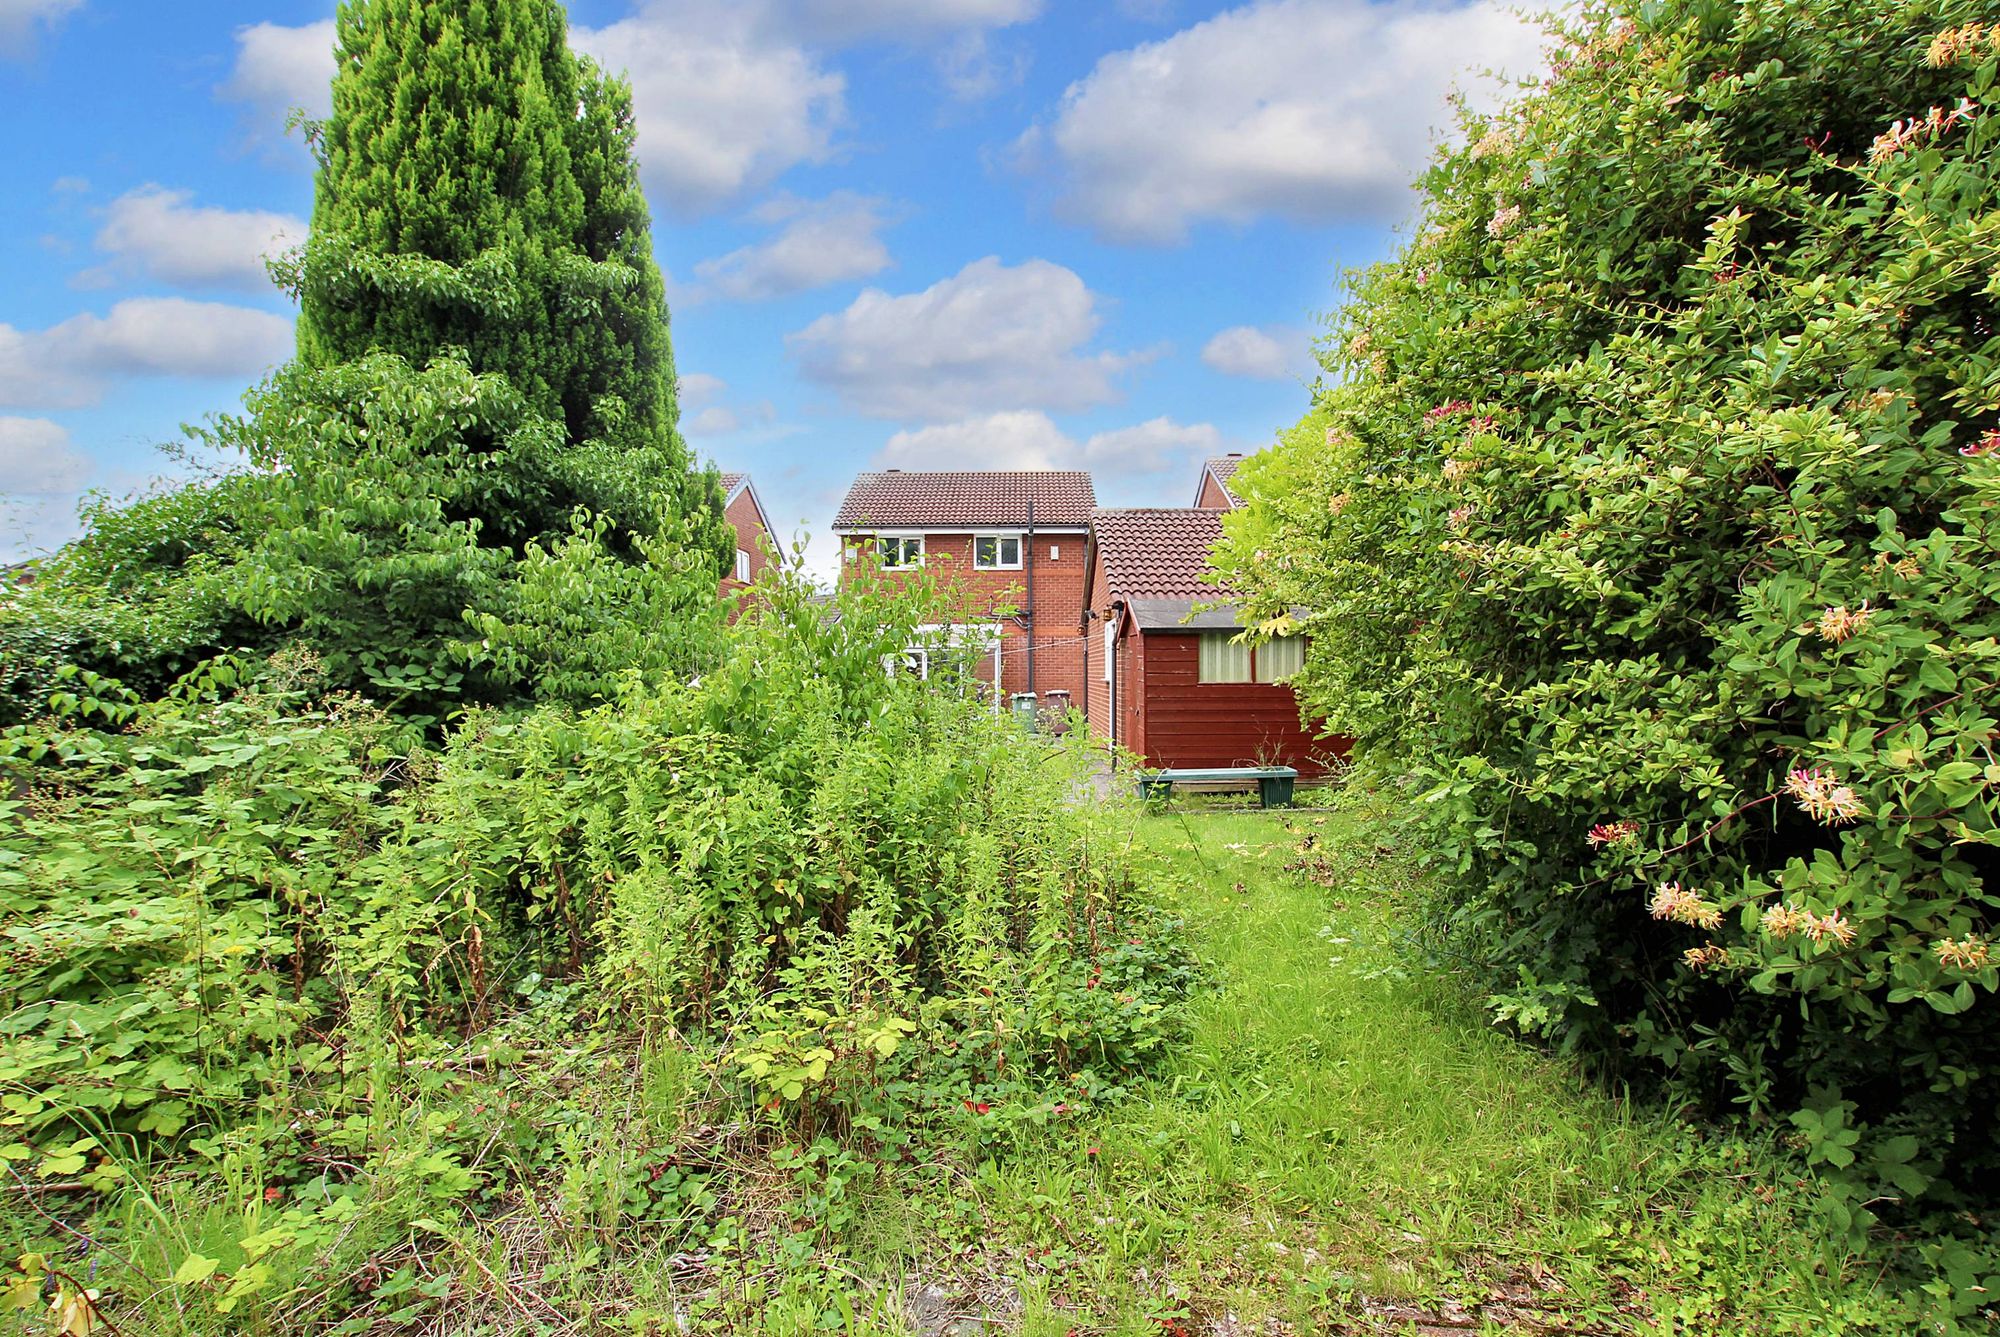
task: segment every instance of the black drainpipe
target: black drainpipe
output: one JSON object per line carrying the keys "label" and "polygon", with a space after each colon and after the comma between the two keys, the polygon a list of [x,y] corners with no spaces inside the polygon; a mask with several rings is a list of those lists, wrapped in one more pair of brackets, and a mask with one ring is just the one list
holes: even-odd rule
{"label": "black drainpipe", "polygon": [[1025,617],[1027,636],[1027,691],[1032,694],[1036,691],[1035,602],[1034,597],[1034,508],[1032,496],[1028,496],[1027,505],[1027,524],[1024,557],[1026,564],[1026,602]]}

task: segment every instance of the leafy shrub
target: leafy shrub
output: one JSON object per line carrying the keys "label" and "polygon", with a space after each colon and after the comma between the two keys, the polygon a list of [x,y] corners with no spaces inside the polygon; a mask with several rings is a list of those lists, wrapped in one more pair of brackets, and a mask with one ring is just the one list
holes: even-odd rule
{"label": "leafy shrub", "polygon": [[237,512],[242,492],[258,484],[252,477],[234,476],[174,487],[121,503],[94,496],[84,509],[85,535],[38,565],[34,582],[0,593],[0,725],[45,715],[60,669],[71,665],[114,677],[146,695],[157,695],[202,661],[222,651],[259,642],[259,629],[229,596],[227,583],[219,578],[240,548]]}
{"label": "leafy shrub", "polygon": [[2000,340],[1995,340],[2000,121],[1991,112],[2000,46],[1972,3],[1651,0],[1595,8],[1558,46],[1550,79],[1442,154],[1427,180],[1424,229],[1398,260],[1363,276],[1324,353],[1332,377],[1310,417],[1240,476],[1252,509],[1232,517],[1222,561],[1267,619],[1306,605],[1314,639],[1300,694],[1376,757],[1408,756],[1435,780],[1426,800],[1455,889],[1434,911],[1442,948],[1478,963],[1503,1017],[1715,1108],[1780,1119],[1861,1200],[1974,1203],[1996,1160],[1996,840],[2000,590],[1992,560],[2000,487]]}
{"label": "leafy shrub", "polygon": [[[454,1199],[485,1198],[544,1177],[564,1144],[554,1105],[446,1116],[383,1094],[416,1077],[438,1091],[470,1041],[552,1033],[657,1050],[691,1042],[750,1109],[864,1155],[904,1147],[930,1129],[1001,1138],[1009,1121],[1107,1096],[1162,1055],[1176,1033],[1189,970],[1178,930],[1134,884],[1103,813],[1070,802],[1089,762],[1081,744],[1052,751],[974,702],[887,671],[903,648],[952,616],[940,590],[860,588],[824,605],[796,573],[775,567],[699,680],[630,671],[617,700],[591,709],[476,710],[436,749],[418,726],[327,683],[311,652],[214,660],[150,703],[96,673],[68,671],[53,696],[54,719],[0,731],[0,940],[0,1074],[8,1122],[0,1157],[20,1175],[108,1190],[135,1166],[199,1162],[276,1205],[220,1253],[193,1251],[184,1284],[209,1288],[221,1309],[324,1270],[365,1200],[389,1193],[416,1229]],[[717,1201],[704,1172],[624,1167],[609,1209],[696,1226]],[[516,1155],[500,1166],[481,1158],[502,1138]]]}

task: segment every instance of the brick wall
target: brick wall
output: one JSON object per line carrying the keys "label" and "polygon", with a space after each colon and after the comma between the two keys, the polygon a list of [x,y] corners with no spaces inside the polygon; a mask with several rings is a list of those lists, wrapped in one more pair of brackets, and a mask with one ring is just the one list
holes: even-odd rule
{"label": "brick wall", "polygon": [[[1115,738],[1121,747],[1144,752],[1146,717],[1143,706],[1145,644],[1135,625],[1122,618],[1122,628],[1113,651],[1118,722]],[[1111,739],[1112,684],[1105,676],[1104,626],[1113,615],[1100,552],[1092,585],[1095,619],[1087,623],[1085,646],[1088,720],[1092,733],[1100,739]]]}
{"label": "brick wall", "polygon": [[[725,516],[736,533],[736,547],[749,553],[750,582],[755,583],[771,561],[763,546],[768,534],[761,522],[749,488],[745,487],[725,509]],[[721,582],[724,595],[743,586],[734,578],[733,555],[731,573]]]}
{"label": "brick wall", "polygon": [[1200,495],[1196,504],[1196,509],[1217,510],[1226,511],[1234,508],[1234,504],[1216,481],[1212,473],[1204,468]]}
{"label": "brick wall", "polygon": [[[1076,708],[1085,704],[1084,647],[1081,633],[1085,534],[1038,532],[1030,546],[1023,534],[1023,566],[1017,570],[976,570],[972,561],[973,534],[937,533],[925,535],[925,567],[962,591],[967,620],[996,620],[1001,628],[1002,694],[1028,691],[1030,634],[1016,616],[1026,611],[1030,561],[1033,565],[1035,616],[1033,621],[1034,689],[1040,695],[1056,689],[1068,691]],[[991,681],[991,655],[981,657],[980,678]],[[840,579],[846,581],[857,566],[843,560]],[[843,547],[871,539],[843,539]],[[891,570],[882,574],[893,581],[899,574]]]}

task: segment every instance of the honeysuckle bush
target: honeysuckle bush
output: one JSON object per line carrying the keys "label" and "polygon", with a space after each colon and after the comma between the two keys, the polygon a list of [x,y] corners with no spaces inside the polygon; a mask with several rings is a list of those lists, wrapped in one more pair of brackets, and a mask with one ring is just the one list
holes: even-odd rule
{"label": "honeysuckle bush", "polygon": [[1435,833],[1449,891],[1432,908],[1433,946],[1481,972],[1499,1016],[1710,1111],[1777,1123],[1859,1206],[1979,1211],[2000,1168],[1996,828],[2000,670],[2000,343],[1993,328],[2000,287],[2000,33],[1987,6],[1955,0],[1652,0],[1593,5],[1553,42],[1551,74],[1442,152],[1426,178],[1420,229],[1396,260],[1358,276],[1321,352],[1326,373],[1311,413],[1238,476],[1250,509],[1230,515],[1218,563],[1270,626],[1305,608],[1312,649],[1295,685],[1305,705],[1375,758],[1409,758],[1430,780],[1416,808]]}
{"label": "honeysuckle bush", "polygon": [[[244,1214],[243,1238],[170,1264],[189,1291],[229,1311],[353,1272],[351,1256],[457,1211],[492,1212],[518,1192],[563,1193],[550,1130],[598,1117],[562,1102],[491,1101],[449,1117],[436,1112],[466,1054],[519,1066],[524,1046],[550,1053],[685,1051],[770,1139],[834,1139],[853,1158],[895,1156],[934,1138],[990,1144],[1115,1095],[1173,1046],[1191,973],[1179,926],[1132,876],[1117,815],[1083,802],[1088,745],[1032,739],[984,702],[889,669],[963,611],[941,584],[899,590],[862,577],[827,602],[788,563],[771,568],[698,678],[634,669],[605,705],[473,710],[446,739],[329,680],[311,651],[212,659],[152,701],[93,671],[64,672],[44,720],[0,730],[0,1159],[18,1179],[97,1196],[76,1220],[115,1239],[153,1179],[201,1166],[236,1193],[277,1205]],[[718,1198],[692,1183],[673,1229],[704,1229]],[[715,596],[705,565],[683,573]]]}

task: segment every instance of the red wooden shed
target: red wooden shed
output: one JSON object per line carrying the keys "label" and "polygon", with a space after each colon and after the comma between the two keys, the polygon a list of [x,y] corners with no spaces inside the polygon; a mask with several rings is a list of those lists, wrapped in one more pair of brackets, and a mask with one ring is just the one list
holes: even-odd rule
{"label": "red wooden shed", "polygon": [[1303,721],[1287,678],[1303,663],[1304,638],[1283,636],[1255,646],[1238,636],[1243,626],[1209,565],[1210,551],[1221,536],[1221,510],[1198,508],[1096,510],[1085,562],[1087,716],[1096,734],[1143,757],[1150,767],[1294,766],[1305,778],[1323,775],[1348,750],[1348,739],[1321,737]]}

